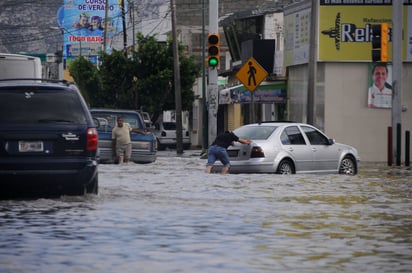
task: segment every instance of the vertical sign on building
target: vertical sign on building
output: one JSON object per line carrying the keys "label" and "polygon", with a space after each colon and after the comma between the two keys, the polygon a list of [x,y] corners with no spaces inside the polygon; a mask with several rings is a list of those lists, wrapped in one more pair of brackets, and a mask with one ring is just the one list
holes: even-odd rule
{"label": "vertical sign on building", "polygon": [[[121,0],[65,0],[62,13],[63,19],[59,21],[60,27],[64,36],[64,41],[63,56],[66,64],[77,57],[82,56],[90,60],[93,64],[97,64],[100,51],[110,52],[111,44],[113,37],[122,30]],[[107,25],[106,40],[106,48],[103,50],[104,26]],[[106,2],[108,6],[108,15],[105,19],[105,14]]]}

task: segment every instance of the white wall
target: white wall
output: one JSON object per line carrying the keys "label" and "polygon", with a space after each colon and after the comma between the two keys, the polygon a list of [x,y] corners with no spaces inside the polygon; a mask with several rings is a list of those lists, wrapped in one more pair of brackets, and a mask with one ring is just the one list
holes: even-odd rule
{"label": "white wall", "polygon": [[[317,107],[324,107],[323,117],[320,116],[322,111],[316,111],[317,116],[315,125],[323,129],[328,136],[339,142],[351,145],[358,149],[363,162],[387,162],[387,127],[392,125],[391,114],[391,109],[375,109],[367,107],[367,92],[369,80],[369,63],[345,63],[318,63],[317,91],[316,89]],[[289,106],[290,117],[298,121],[306,121],[306,106],[307,88],[305,70],[305,66],[289,67],[289,95],[290,99]],[[402,113],[402,162],[404,162],[405,130],[412,131],[412,63],[404,64],[403,77],[402,103],[409,109]]]}

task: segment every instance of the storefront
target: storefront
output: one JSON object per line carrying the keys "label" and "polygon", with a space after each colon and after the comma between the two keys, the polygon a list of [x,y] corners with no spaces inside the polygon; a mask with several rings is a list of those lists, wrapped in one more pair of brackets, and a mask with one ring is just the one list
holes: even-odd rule
{"label": "storefront", "polygon": [[219,92],[218,131],[232,130],[244,124],[263,121],[285,120],[287,117],[287,86],[286,81],[274,81],[272,82],[264,82],[252,92],[248,91],[243,85],[238,85],[224,89]]}

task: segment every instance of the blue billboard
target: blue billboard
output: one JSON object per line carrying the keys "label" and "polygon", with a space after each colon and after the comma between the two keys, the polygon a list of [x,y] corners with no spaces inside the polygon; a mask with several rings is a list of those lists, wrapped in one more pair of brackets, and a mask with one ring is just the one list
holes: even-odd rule
{"label": "blue billboard", "polygon": [[[97,65],[99,52],[103,51],[110,53],[113,37],[122,31],[122,19],[121,0],[64,0],[64,4],[59,10],[57,14],[58,22],[60,28],[64,36],[64,44],[63,57],[66,63],[80,56],[84,56]],[[103,42],[106,31],[106,43]],[[107,48],[103,48],[105,43]],[[107,9],[107,18],[106,15],[106,7]]]}

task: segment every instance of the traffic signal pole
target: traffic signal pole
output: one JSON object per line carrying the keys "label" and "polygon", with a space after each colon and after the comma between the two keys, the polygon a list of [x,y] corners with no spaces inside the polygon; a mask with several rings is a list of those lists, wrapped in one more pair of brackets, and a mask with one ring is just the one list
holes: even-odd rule
{"label": "traffic signal pole", "polygon": [[[401,116],[402,108],[401,101],[402,66],[402,38],[403,10],[403,1],[392,1],[392,19],[393,23],[392,28],[392,63],[393,67],[392,74],[393,83],[392,98],[392,147],[400,147],[400,138],[401,130],[397,132],[396,128],[401,126]],[[396,158],[400,159],[401,149],[393,149],[392,162],[397,162]]]}
{"label": "traffic signal pole", "polygon": [[170,0],[171,8],[172,20],[173,46],[174,68],[174,76],[175,98],[175,103],[176,133],[176,152],[178,155],[183,154],[183,137],[182,128],[183,130],[182,121],[182,104],[181,91],[180,68],[180,64],[178,48],[177,32],[176,23],[176,7],[175,0]]}
{"label": "traffic signal pole", "polygon": [[[209,145],[213,142],[217,134],[217,123],[218,101],[218,84],[217,86],[218,77],[217,66],[213,67],[208,64],[208,94],[207,98],[208,110],[208,139]],[[218,0],[209,0],[209,34],[218,34]]]}

